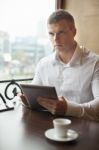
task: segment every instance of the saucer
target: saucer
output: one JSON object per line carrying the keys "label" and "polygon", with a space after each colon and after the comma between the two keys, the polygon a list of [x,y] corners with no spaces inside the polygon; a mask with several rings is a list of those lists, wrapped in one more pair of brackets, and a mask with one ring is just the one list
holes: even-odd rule
{"label": "saucer", "polygon": [[75,140],[78,138],[78,134],[75,130],[69,129],[68,128],[67,136],[65,137],[57,137],[55,134],[55,129],[53,128],[51,129],[47,129],[49,130],[45,131],[45,136],[49,139],[54,141],[63,142],[67,142]]}

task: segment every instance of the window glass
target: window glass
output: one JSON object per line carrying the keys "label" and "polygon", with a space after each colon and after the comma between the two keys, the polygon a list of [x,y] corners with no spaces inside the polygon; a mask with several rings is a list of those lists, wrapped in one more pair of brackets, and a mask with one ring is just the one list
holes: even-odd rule
{"label": "window glass", "polygon": [[0,80],[13,79],[33,77],[33,76],[37,62],[43,57],[51,52],[51,49],[49,39],[47,33],[47,19],[51,12],[55,10],[55,0],[0,0]]}

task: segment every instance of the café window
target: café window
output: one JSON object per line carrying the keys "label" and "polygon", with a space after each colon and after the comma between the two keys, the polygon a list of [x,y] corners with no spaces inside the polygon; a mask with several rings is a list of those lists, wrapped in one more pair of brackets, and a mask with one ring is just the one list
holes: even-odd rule
{"label": "caf\u00e9 window", "polygon": [[41,58],[47,55],[51,52],[51,48],[47,32],[47,19],[51,12],[55,11],[55,0],[4,0],[0,0],[0,80],[18,78],[24,78],[33,77],[36,65]]}

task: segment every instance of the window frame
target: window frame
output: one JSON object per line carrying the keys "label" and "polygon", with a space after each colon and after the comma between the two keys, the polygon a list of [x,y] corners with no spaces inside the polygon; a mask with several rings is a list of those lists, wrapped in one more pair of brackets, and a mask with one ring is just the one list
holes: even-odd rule
{"label": "window frame", "polygon": [[55,5],[55,9],[64,9],[65,8],[65,4],[66,0],[56,0]]}

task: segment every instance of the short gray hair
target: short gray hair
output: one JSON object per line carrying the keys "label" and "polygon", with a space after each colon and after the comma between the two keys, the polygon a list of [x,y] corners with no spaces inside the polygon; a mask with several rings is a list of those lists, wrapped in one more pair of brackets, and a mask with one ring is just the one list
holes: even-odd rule
{"label": "short gray hair", "polygon": [[68,12],[62,9],[59,9],[57,10],[50,15],[48,19],[47,23],[50,24],[56,23],[62,20],[66,20],[67,22],[71,24],[75,27],[75,22],[73,16]]}

